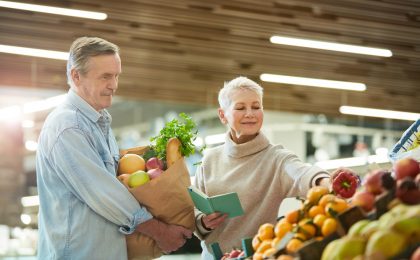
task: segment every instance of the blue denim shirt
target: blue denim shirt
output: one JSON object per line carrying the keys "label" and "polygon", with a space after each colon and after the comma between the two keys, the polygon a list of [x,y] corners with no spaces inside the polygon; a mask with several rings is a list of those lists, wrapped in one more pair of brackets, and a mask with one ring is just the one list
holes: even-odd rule
{"label": "blue denim shirt", "polygon": [[137,225],[152,218],[151,214],[137,202],[125,187],[116,179],[116,170],[119,157],[119,152],[115,138],[110,127],[111,117],[106,110],[98,112],[72,90],[70,90],[64,103],[55,109],[48,117],[40,134],[36,165],[38,190],[40,202],[38,226],[39,224],[39,233],[38,258],[43,260],[50,259],[110,259],[114,260],[127,259],[125,235],[133,232]]}

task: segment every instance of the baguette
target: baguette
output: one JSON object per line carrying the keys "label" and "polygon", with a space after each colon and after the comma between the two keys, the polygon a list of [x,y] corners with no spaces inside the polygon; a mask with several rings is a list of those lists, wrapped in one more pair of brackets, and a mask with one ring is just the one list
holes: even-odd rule
{"label": "baguette", "polygon": [[168,168],[173,165],[176,161],[182,158],[181,149],[181,143],[179,139],[175,137],[168,139],[168,141],[166,147],[166,156],[167,168]]}

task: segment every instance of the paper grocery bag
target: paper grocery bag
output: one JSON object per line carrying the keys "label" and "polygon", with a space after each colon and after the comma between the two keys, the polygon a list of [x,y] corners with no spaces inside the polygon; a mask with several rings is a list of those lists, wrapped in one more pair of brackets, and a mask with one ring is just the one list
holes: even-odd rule
{"label": "paper grocery bag", "polygon": [[[142,206],[145,206],[154,217],[166,223],[180,225],[194,232],[195,226],[194,209],[194,205],[188,193],[187,189],[191,184],[190,178],[187,167],[183,158],[176,162],[161,175],[147,183],[135,188],[129,188],[129,190]],[[163,253],[153,240],[149,237],[138,232],[136,232],[126,237],[128,253],[128,259],[151,259],[160,257]]]}

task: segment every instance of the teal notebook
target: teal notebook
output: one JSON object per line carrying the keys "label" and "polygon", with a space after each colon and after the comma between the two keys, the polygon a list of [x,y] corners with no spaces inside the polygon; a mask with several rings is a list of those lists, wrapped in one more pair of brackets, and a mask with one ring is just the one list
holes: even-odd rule
{"label": "teal notebook", "polygon": [[238,194],[234,192],[218,195],[210,197],[205,194],[194,186],[190,186],[188,189],[190,195],[197,209],[206,214],[214,213],[215,212],[219,212],[228,214],[228,217],[231,218],[238,216],[244,215],[244,212],[239,199]]}

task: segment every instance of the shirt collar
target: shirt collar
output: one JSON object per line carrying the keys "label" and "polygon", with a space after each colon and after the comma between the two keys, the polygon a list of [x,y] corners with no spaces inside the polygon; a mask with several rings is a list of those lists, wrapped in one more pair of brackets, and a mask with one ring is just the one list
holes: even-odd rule
{"label": "shirt collar", "polygon": [[67,98],[68,102],[76,107],[87,117],[91,120],[91,121],[96,122],[102,117],[104,121],[109,121],[109,124],[112,120],[111,116],[106,109],[104,109],[99,112],[97,111],[81,97],[71,88],[68,92]]}
{"label": "shirt collar", "polygon": [[253,139],[245,143],[240,144],[236,144],[232,139],[230,133],[231,132],[228,132],[225,137],[225,150],[229,156],[236,158],[239,158],[257,153],[263,150],[269,146],[269,141],[265,135],[261,132]]}

